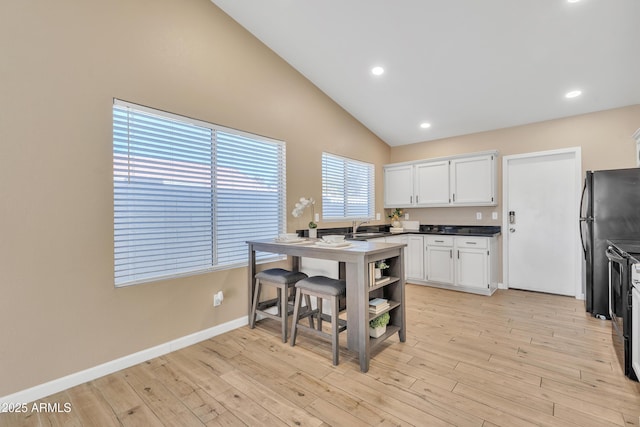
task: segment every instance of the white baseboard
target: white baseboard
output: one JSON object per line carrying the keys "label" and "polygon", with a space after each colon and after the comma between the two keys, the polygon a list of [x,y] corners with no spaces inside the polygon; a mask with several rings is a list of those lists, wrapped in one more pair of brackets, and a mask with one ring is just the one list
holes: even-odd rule
{"label": "white baseboard", "polygon": [[68,375],[0,398],[0,408],[10,403],[29,403],[81,384],[169,353],[241,327],[248,324],[248,315],[177,339],[166,343],[131,354],[91,368]]}
{"label": "white baseboard", "polygon": [[[581,292],[574,297],[579,300],[584,300],[585,298],[585,294]],[[499,283],[498,285],[498,289],[508,289],[508,287],[502,283]]]}

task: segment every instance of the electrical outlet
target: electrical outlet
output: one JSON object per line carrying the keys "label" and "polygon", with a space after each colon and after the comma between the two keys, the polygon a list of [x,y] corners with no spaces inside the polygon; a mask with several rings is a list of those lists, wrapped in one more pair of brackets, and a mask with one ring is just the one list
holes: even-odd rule
{"label": "electrical outlet", "polygon": [[316,223],[320,221],[320,218],[319,213],[315,213],[314,218],[314,222],[316,222]]}
{"label": "electrical outlet", "polygon": [[498,218],[498,213],[496,212],[492,212],[492,218],[493,220],[497,220]]}
{"label": "electrical outlet", "polygon": [[482,218],[482,214],[481,212],[477,212],[476,215],[476,220],[481,220]]}
{"label": "electrical outlet", "polygon": [[404,218],[405,220],[409,220],[409,213],[405,213]]}
{"label": "electrical outlet", "polygon": [[220,306],[224,298],[222,291],[219,291],[213,295],[213,306],[215,307]]}
{"label": "electrical outlet", "polygon": [[376,219],[377,221],[381,220],[381,215],[380,213],[376,213]]}

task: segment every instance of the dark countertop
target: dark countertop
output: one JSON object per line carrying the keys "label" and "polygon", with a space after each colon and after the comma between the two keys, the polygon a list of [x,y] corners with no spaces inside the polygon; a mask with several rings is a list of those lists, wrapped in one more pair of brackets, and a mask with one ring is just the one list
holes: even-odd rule
{"label": "dark countertop", "polygon": [[[417,233],[422,234],[435,234],[454,235],[477,236],[490,237],[498,235],[501,233],[501,226],[469,226],[463,225],[459,226],[447,225],[421,225],[420,229]],[[416,232],[410,232],[415,234]]]}
{"label": "dark countertop", "polygon": [[[501,234],[501,226],[480,226],[458,225],[421,225],[419,230],[405,230],[402,232],[389,232],[391,225],[382,225],[380,226],[363,226],[359,227],[355,237],[347,236],[348,239],[359,240],[366,240],[381,237],[411,234],[467,236],[492,237]],[[335,234],[350,235],[352,231],[352,227],[342,227],[340,228],[328,228],[318,229],[318,238],[324,235]],[[308,230],[296,230],[302,237],[308,237]]]}

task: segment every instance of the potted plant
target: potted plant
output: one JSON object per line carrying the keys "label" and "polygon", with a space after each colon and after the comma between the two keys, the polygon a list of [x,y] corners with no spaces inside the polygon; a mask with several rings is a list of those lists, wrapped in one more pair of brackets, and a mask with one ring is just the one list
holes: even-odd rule
{"label": "potted plant", "polygon": [[382,278],[382,270],[389,268],[389,264],[386,264],[386,260],[382,260],[377,262],[376,261],[375,270],[375,279],[379,279]]}
{"label": "potted plant", "polygon": [[387,312],[373,319],[369,323],[369,333],[370,337],[377,338],[384,334],[386,331],[386,327],[390,320],[390,316],[388,312]]}
{"label": "potted plant", "polygon": [[308,225],[309,229],[309,237],[313,238],[317,238],[317,225],[314,220],[315,220],[315,214],[314,209],[315,201],[312,197],[308,199],[302,196],[299,201],[295,205],[292,215],[297,218],[301,216],[304,210],[307,206],[311,206],[311,220]]}
{"label": "potted plant", "polygon": [[391,219],[392,225],[392,226],[396,228],[400,227],[400,219],[403,214],[402,210],[398,208],[396,208],[387,216]]}

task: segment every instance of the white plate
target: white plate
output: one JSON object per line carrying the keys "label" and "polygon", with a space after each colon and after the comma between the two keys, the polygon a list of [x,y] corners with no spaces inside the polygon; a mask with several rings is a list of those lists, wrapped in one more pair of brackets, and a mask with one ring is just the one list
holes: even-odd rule
{"label": "white plate", "polygon": [[296,243],[301,243],[306,241],[308,239],[304,238],[299,238],[290,240],[286,240],[277,238],[274,240],[278,243],[287,243],[291,244]]}
{"label": "white plate", "polygon": [[331,248],[342,248],[346,247],[351,246],[351,242],[347,242],[331,243],[319,241],[315,243],[317,246]]}

